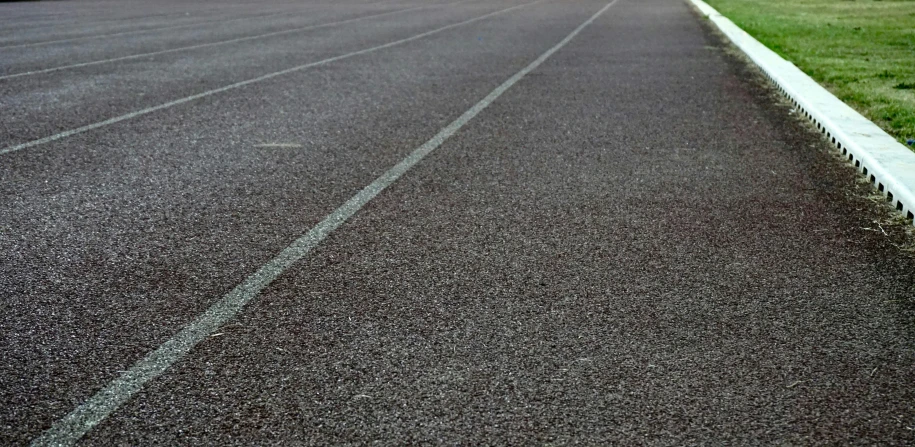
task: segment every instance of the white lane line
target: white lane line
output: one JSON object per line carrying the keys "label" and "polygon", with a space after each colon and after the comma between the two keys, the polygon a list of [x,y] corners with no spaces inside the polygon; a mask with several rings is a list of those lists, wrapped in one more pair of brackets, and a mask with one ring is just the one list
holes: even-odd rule
{"label": "white lane line", "polygon": [[277,13],[271,13],[227,19],[218,19],[208,20],[187,24],[183,24],[126,31],[112,33],[75,37],[46,41],[25,43],[0,46],[0,50],[14,48],[19,48],[40,46],[75,41],[87,40],[142,33],[173,29],[185,28],[203,25],[213,23],[224,23],[245,20],[262,19],[282,15],[288,15],[288,12],[281,12]]}
{"label": "white lane line", "polygon": [[[21,24],[26,27],[49,27],[73,25],[82,26],[91,26],[113,22],[121,22],[127,25],[132,21],[161,18],[176,18],[194,16],[209,11],[213,7],[207,7],[178,11],[161,13],[150,12],[118,17],[98,17],[98,15],[111,11],[111,5],[103,6],[83,6],[67,11],[59,10],[31,11],[38,15],[26,17],[11,17],[8,21],[34,20],[30,22]],[[230,7],[234,10],[245,6],[236,4]],[[67,22],[58,22],[62,18],[71,20]],[[95,19],[90,22],[82,21],[85,19]],[[220,7],[221,11],[226,11],[225,7]],[[291,6],[286,4],[281,6]],[[1,21],[6,18],[0,18]]]}
{"label": "white lane line", "polygon": [[457,23],[452,24],[406,38],[393,41],[388,43],[294,67],[203,92],[151,107],[129,113],[77,128],[58,133],[47,137],[0,149],[0,155],[18,151],[61,139],[120,122],[192,101],[290,73],[369,53],[427,37],[444,31],[535,4],[545,0],[536,0],[536,1],[510,7]]}
{"label": "white lane line", "polygon": [[[296,28],[225,40],[158,51],[119,57],[81,63],[43,69],[0,76],[0,80],[3,80],[70,69],[126,60],[135,59],[171,53],[246,41],[316,29],[335,26],[384,16],[437,6],[442,6],[439,4],[434,5],[424,5],[341,20],[327,23],[310,25]],[[464,3],[460,1],[452,4]]]}
{"label": "white lane line", "polygon": [[558,43],[511,77],[422,145],[359,192],[286,248],[162,345],[142,359],[33,441],[31,446],[67,446],[72,445],[140,390],[148,382],[158,376],[216,330],[238,314],[242,308],[292,265],[303,258],[332,232],[339,227],[365,205],[453,135],[526,75],[535,69],[569,42],[584,29],[619,0],[612,0]]}
{"label": "white lane line", "polygon": [[262,144],[255,144],[254,147],[257,148],[302,148],[303,145],[296,143],[264,143]]}
{"label": "white lane line", "polygon": [[[86,36],[73,37],[47,41],[23,43],[19,44],[4,45],[0,46],[0,50],[10,48],[17,48],[37,46],[83,40],[89,40],[99,38],[143,33],[163,30],[184,28],[214,23],[226,23],[238,21],[262,19],[278,16],[288,15],[297,11],[285,11],[281,12],[257,14],[229,19],[218,19],[208,20],[187,24],[182,24],[159,27],[147,28],[136,30]],[[391,2],[397,0],[384,0],[379,2],[371,3],[377,5]],[[71,22],[74,24],[80,24],[77,22]]]}

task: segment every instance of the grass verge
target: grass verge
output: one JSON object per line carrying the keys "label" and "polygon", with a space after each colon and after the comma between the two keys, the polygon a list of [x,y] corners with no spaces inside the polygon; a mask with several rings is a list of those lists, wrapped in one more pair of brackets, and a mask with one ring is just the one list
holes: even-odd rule
{"label": "grass verge", "polygon": [[915,0],[704,0],[761,42],[798,67],[845,102],[902,142],[915,138]]}

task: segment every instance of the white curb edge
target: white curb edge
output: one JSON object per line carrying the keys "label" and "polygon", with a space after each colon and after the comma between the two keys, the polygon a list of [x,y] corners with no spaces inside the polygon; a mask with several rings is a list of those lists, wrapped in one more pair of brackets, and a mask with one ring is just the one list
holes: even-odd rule
{"label": "white curb edge", "polygon": [[785,60],[701,0],[689,0],[702,14],[706,16],[772,80],[782,93],[788,97],[801,113],[813,122],[817,127],[856,167],[904,216],[911,220],[915,211],[915,154],[873,123],[837,98],[791,63]]}

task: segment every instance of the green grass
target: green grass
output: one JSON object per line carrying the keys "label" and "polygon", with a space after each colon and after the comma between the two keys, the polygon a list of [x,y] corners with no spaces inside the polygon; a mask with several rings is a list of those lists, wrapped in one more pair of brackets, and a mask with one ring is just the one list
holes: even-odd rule
{"label": "green grass", "polygon": [[792,62],[838,97],[867,117],[902,142],[915,138],[915,0],[704,0],[709,4],[784,58]]}

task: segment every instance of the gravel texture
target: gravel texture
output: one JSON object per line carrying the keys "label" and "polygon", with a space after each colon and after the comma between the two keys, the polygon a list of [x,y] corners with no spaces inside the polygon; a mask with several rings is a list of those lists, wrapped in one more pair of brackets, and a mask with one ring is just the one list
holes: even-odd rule
{"label": "gravel texture", "polygon": [[[86,445],[415,444],[864,444],[903,445],[915,442],[915,261],[899,248],[905,233],[832,154],[680,0],[623,0],[324,241],[311,256],[291,268],[232,322],[195,349],[82,439]],[[182,327],[296,238],[604,6],[596,0],[548,1],[409,43],[280,77],[0,157],[0,402],[0,445],[24,445]],[[356,51],[518,4],[518,0],[497,0],[429,8],[297,34],[133,61],[0,81],[0,143],[4,147],[329,56]],[[0,46],[212,20],[200,26],[0,50],[0,72],[8,73],[248,35],[415,6],[423,2],[221,2],[217,5],[158,0],[113,9],[108,1],[0,4]]]}

